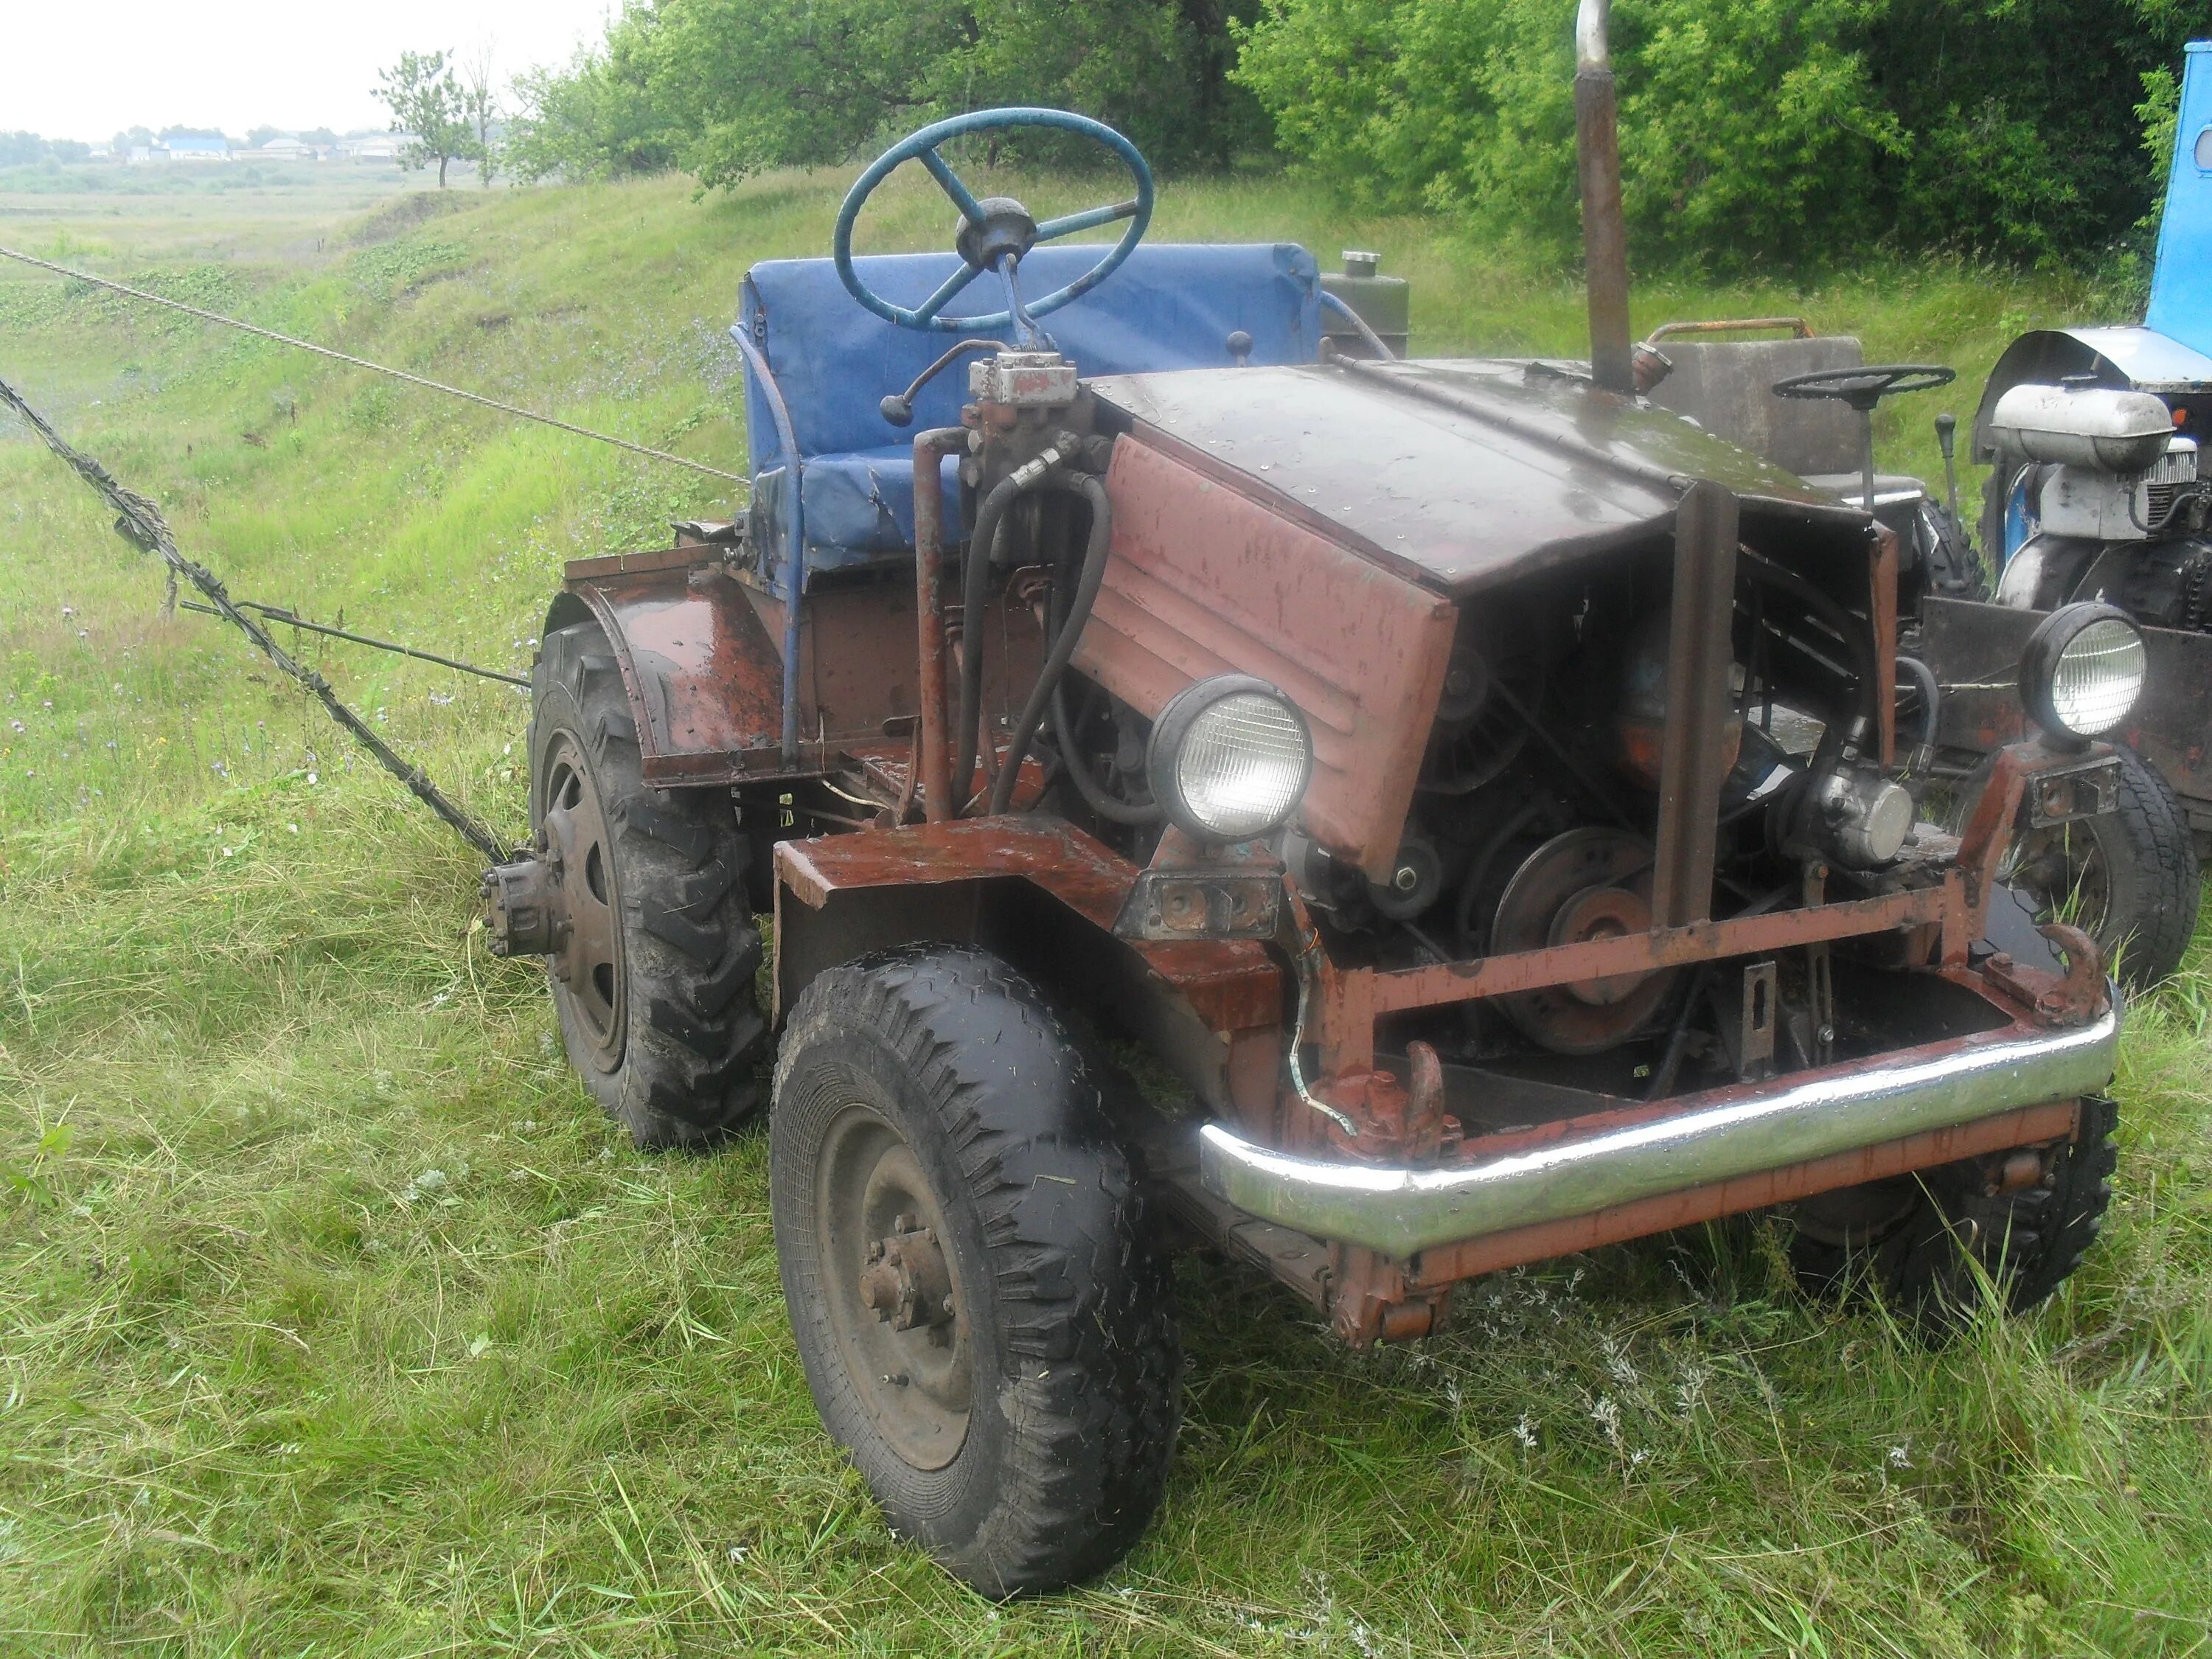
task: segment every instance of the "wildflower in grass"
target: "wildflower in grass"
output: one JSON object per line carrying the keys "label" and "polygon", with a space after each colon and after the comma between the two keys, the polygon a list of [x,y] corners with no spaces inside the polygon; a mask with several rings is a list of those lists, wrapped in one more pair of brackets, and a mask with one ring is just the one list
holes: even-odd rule
{"label": "wildflower in grass", "polygon": [[1888,1448],[1886,1456],[1887,1467],[1899,1470],[1909,1470],[1913,1467],[1910,1456],[1910,1437],[1906,1440]]}
{"label": "wildflower in grass", "polygon": [[1608,1442],[1618,1454],[1626,1456],[1627,1451],[1621,1431],[1620,1407],[1610,1395],[1601,1395],[1591,1410],[1590,1416],[1601,1428]]}
{"label": "wildflower in grass", "polygon": [[1513,1431],[1516,1438],[1524,1451],[1534,1451],[1538,1444],[1537,1425],[1525,1410],[1522,1414]]}
{"label": "wildflower in grass", "polygon": [[1692,1360],[1684,1369],[1675,1391],[1679,1418],[1686,1422],[1692,1419],[1702,1404],[1704,1389],[1712,1376],[1710,1370],[1698,1361]]}

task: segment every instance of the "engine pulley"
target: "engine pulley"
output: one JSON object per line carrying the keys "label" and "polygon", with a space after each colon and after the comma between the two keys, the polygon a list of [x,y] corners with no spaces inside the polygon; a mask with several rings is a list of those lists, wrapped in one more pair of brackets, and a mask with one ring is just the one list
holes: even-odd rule
{"label": "engine pulley", "polygon": [[[1492,955],[1619,938],[1650,928],[1654,857],[1647,842],[1622,830],[1586,825],[1547,840],[1523,861],[1505,888],[1491,928],[1490,951]],[[1664,1002],[1678,975],[1672,970],[1611,976],[1501,997],[1497,1004],[1521,1033],[1547,1049],[1563,1054],[1594,1054],[1615,1047],[1633,1035]]]}

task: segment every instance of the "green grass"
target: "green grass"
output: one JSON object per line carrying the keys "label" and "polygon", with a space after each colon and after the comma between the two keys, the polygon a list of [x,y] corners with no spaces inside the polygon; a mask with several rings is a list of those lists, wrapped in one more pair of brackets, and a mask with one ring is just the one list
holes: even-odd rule
{"label": "green grass", "polygon": [[[1125,1567],[1074,1595],[994,1608],[892,1540],[816,1424],[779,1304],[759,1135],[703,1158],[636,1155],[565,1073],[536,973],[488,957],[472,923],[475,860],[212,622],[158,617],[159,580],[40,448],[0,432],[0,1651],[552,1653],[2185,1655],[2212,1646],[2212,1084],[2207,962],[2133,1014],[2124,1075],[2124,1194],[2108,1242],[2052,1307],[1930,1355],[1873,1315],[1804,1301],[1759,1226],[1704,1230],[1502,1276],[1466,1295],[1455,1331],[1413,1350],[1348,1354],[1287,1297],[1238,1274],[1185,1267],[1189,1422],[1160,1522]],[[0,269],[0,372],[169,514],[185,546],[253,596],[505,666],[524,664],[562,558],[656,540],[662,520],[726,509],[714,481]],[[360,202],[230,195],[118,216],[94,196],[0,197],[0,240],[216,298],[258,320],[726,465],[743,454],[724,325],[750,259],[824,249],[842,179],[780,176],[707,203],[677,182]],[[1377,247],[1415,284],[1415,328],[1427,349],[1575,349],[1580,295],[1410,222],[1349,219],[1284,185],[1170,186],[1161,233]],[[1645,285],[1637,319],[1785,310],[1863,335],[1871,356],[1954,361],[1972,383],[2018,328],[2090,314],[2099,298],[2067,282],[1968,268],[1878,267],[1813,292]],[[304,651],[481,814],[520,828],[521,699],[432,668],[306,644]],[[871,228],[874,247],[933,244],[942,204],[908,190]],[[1932,468],[1929,398],[1890,439],[1891,464]]]}

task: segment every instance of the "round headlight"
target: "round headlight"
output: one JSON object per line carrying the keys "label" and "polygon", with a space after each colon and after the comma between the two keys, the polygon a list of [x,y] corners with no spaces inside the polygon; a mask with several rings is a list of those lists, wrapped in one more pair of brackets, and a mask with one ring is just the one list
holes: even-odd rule
{"label": "round headlight", "polygon": [[2081,602],[2055,610],[2037,627],[2023,653],[2020,684],[2027,714],[2048,736],[2083,742],[2116,727],[2133,708],[2147,676],[2147,656],[2142,632],[2123,612],[2107,605]]}
{"label": "round headlight", "polygon": [[1287,820],[1304,793],[1312,769],[1312,744],[1304,717],[1282,693],[1265,682],[1249,676],[1224,675],[1194,683],[1172,698],[1154,724],[1148,749],[1147,770],[1153,793],[1173,823],[1198,840],[1218,842],[1244,841],[1267,835]]}

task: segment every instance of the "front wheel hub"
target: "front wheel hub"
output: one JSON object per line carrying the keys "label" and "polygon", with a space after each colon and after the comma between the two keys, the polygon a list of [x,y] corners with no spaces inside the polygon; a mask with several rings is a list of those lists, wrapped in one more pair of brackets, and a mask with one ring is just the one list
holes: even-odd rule
{"label": "front wheel hub", "polygon": [[949,1268],[933,1230],[916,1224],[915,1217],[902,1214],[895,1223],[901,1230],[872,1243],[867,1249],[867,1264],[860,1277],[861,1301],[897,1332],[950,1323],[955,1309]]}

